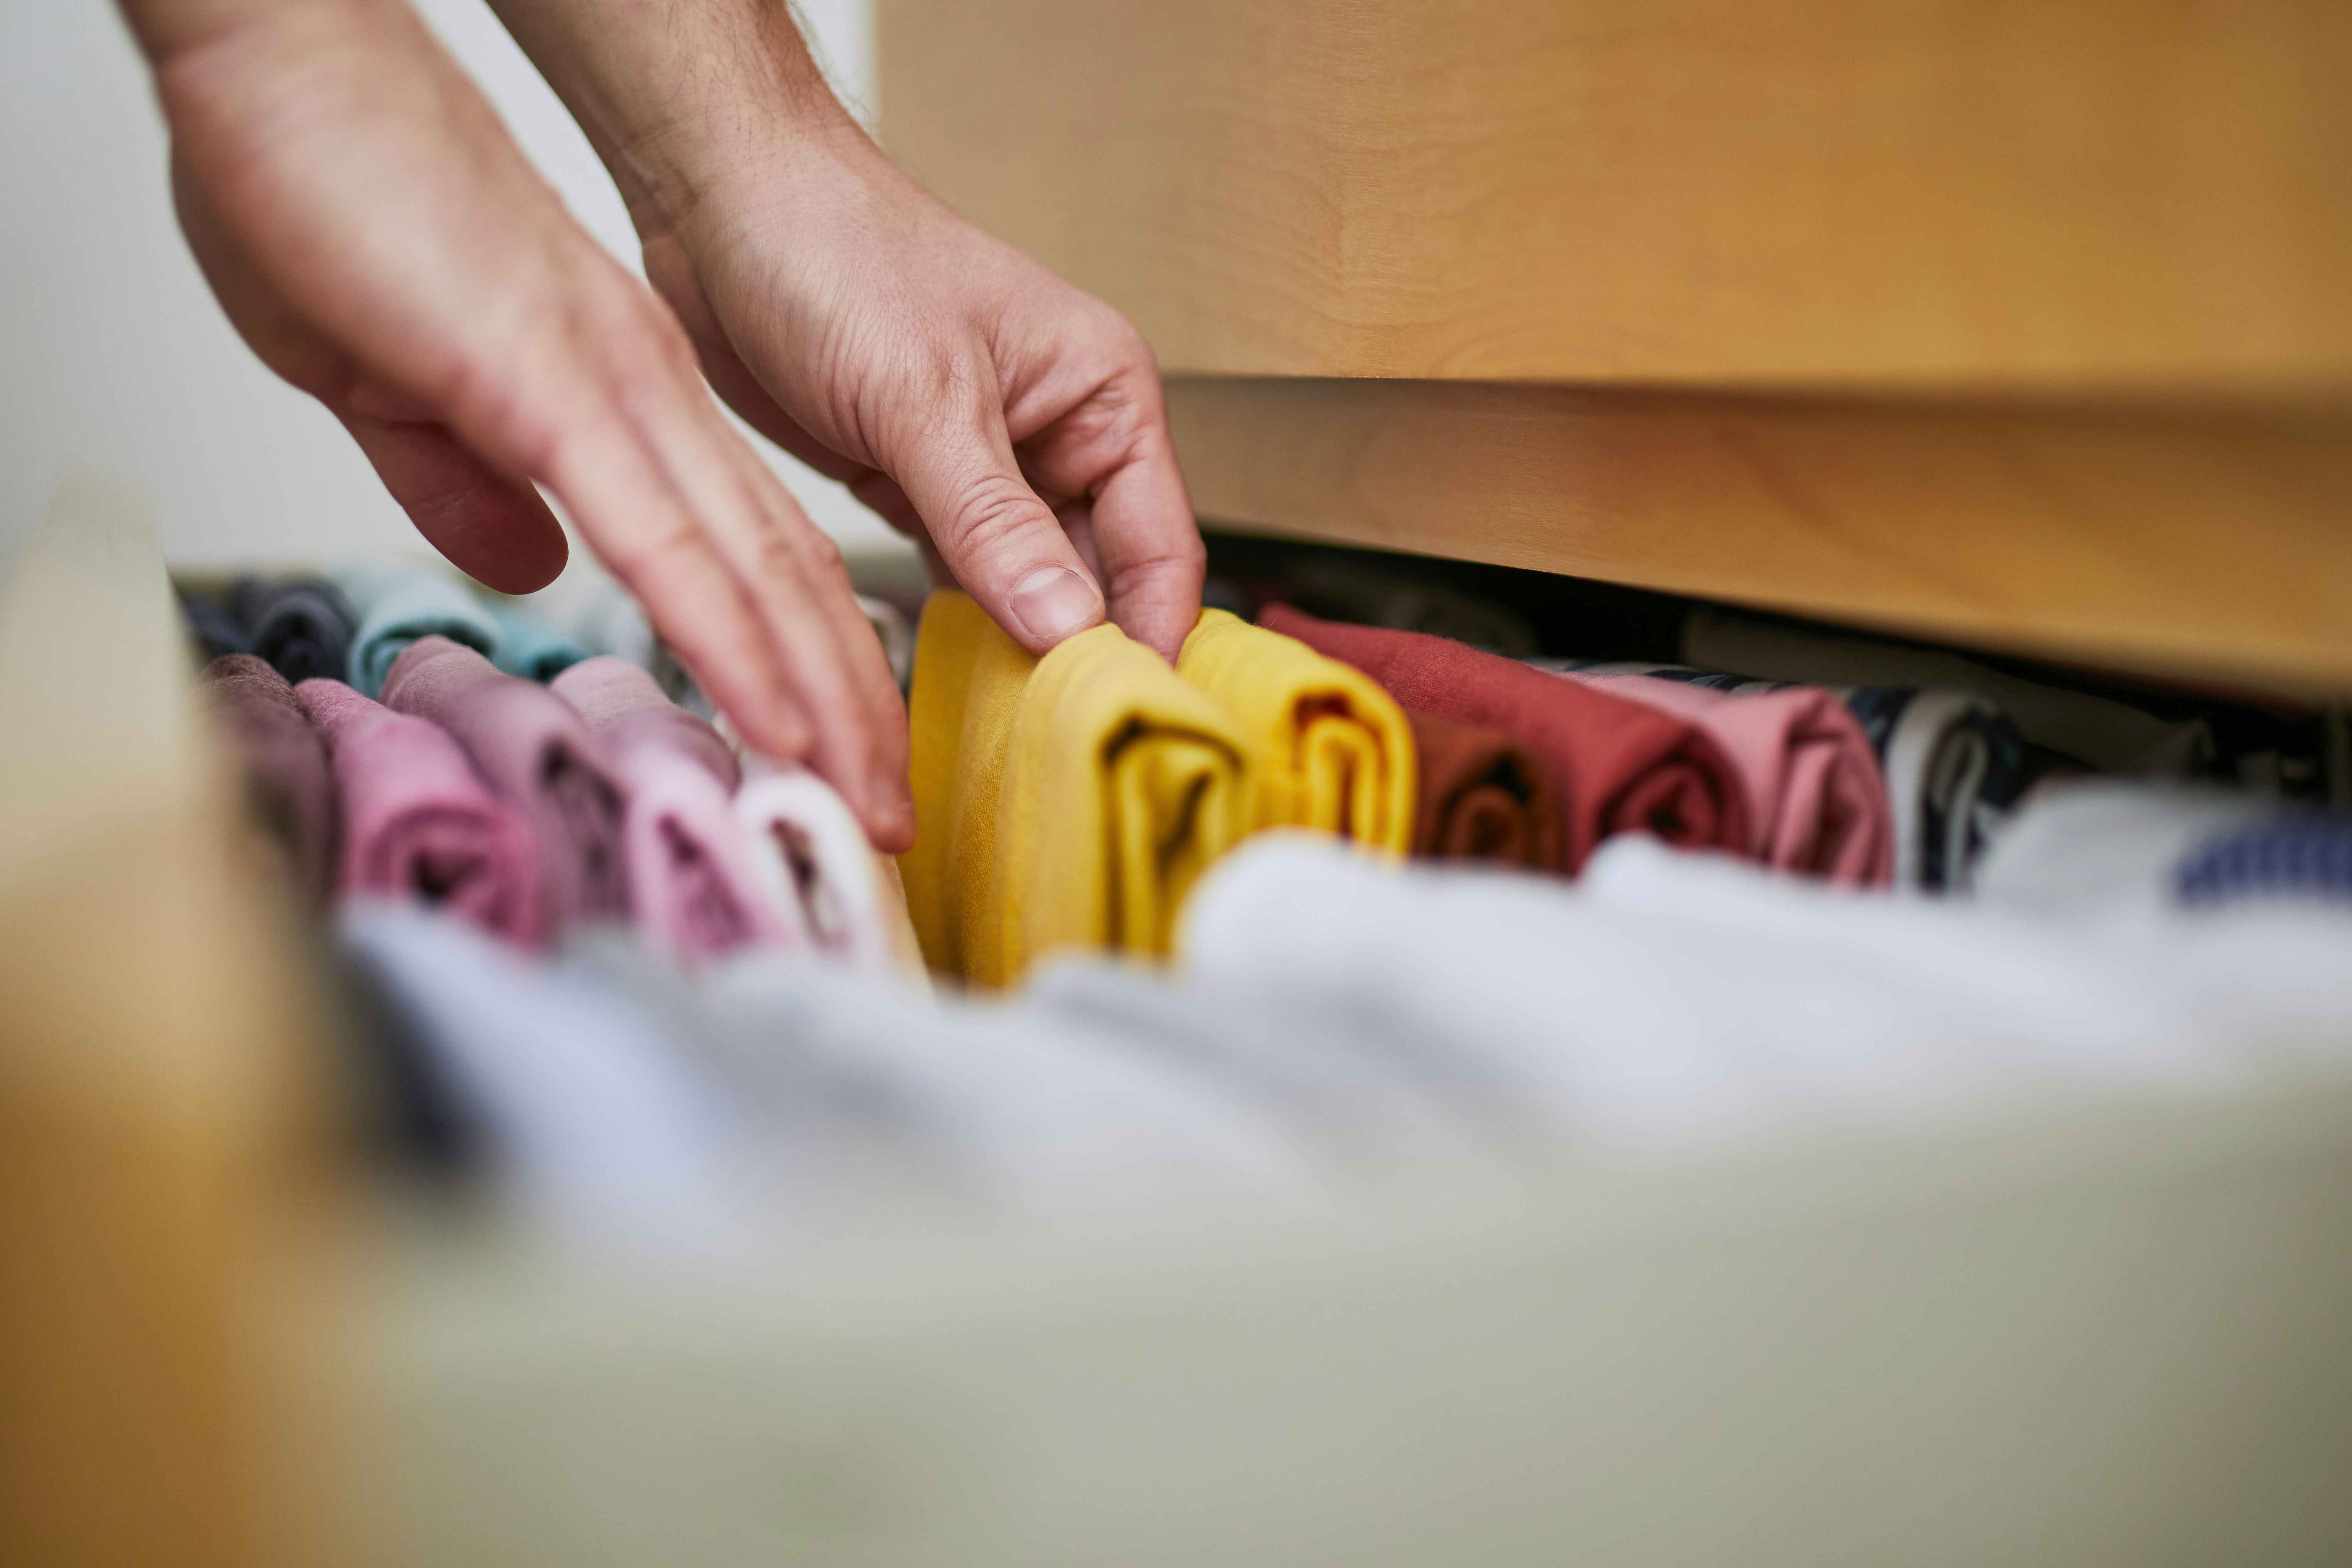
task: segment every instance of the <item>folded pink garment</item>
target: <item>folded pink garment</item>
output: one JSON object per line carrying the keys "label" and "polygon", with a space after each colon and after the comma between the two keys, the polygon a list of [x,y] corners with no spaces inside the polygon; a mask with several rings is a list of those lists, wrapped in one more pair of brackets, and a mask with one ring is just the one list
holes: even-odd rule
{"label": "folded pink garment", "polygon": [[428,721],[394,712],[338,680],[313,678],[294,689],[295,700],[325,742],[340,799],[342,843],[334,882],[339,897],[379,896],[445,907],[492,932],[533,946],[547,933],[541,875],[533,836],[518,814],[489,789],[455,740]]}
{"label": "folded pink garment", "polygon": [[390,709],[432,721],[454,736],[494,789],[519,811],[537,841],[544,894],[555,921],[627,916],[630,900],[621,847],[626,793],[604,748],[573,709],[541,685],[500,672],[480,653],[438,636],[427,636],[403,650],[384,679],[382,700]]}
{"label": "folded pink garment", "polygon": [[1746,795],[1751,855],[1775,868],[1855,886],[1885,886],[1892,879],[1894,832],[1886,788],[1872,745],[1843,701],[1828,689],[1800,687],[1738,694],[1648,675],[1568,671],[1569,678],[1696,723],[1728,757]]}
{"label": "folded pink garment", "polygon": [[895,861],[875,850],[849,808],[828,784],[813,773],[754,763],[735,797],[735,810],[750,838],[761,879],[790,925],[809,946],[849,968],[928,983]]}
{"label": "folded pink garment", "polygon": [[740,771],[731,749],[710,725],[671,702],[648,673],[624,659],[602,656],[570,666],[548,688],[575,710],[607,750],[628,795],[621,840],[636,927],[651,946],[682,963],[693,963],[746,947],[784,945],[790,933],[758,871],[730,798]]}

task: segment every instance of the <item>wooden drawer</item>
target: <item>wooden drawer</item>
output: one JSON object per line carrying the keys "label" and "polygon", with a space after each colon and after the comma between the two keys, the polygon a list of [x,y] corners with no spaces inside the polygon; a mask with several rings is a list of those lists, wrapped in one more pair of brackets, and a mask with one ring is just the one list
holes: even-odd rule
{"label": "wooden drawer", "polygon": [[1536,567],[2140,668],[2231,674],[2291,689],[2352,693],[2352,8],[2316,0],[2154,5],[2118,0],[1985,5],[1958,0],[1506,0],[1441,7],[1389,0],[1099,6],[1063,0],[881,0],[885,142],[954,205],[1130,313],[1170,371],[1178,438],[1202,516],[1229,525]]}

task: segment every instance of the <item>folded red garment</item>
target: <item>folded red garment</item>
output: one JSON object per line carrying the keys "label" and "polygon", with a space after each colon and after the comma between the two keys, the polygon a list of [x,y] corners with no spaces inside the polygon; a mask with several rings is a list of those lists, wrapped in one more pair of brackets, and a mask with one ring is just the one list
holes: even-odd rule
{"label": "folded red garment", "polygon": [[583,918],[626,918],[630,903],[621,845],[626,793],[602,746],[575,710],[542,686],[499,671],[481,653],[438,636],[426,636],[404,649],[384,679],[383,705],[434,722],[454,736],[491,786],[521,815],[536,840],[546,902],[558,923]]}
{"label": "folded red garment", "polygon": [[446,907],[492,932],[530,946],[542,941],[547,929],[533,836],[518,814],[489,789],[454,739],[428,721],[394,712],[338,680],[313,678],[294,689],[295,700],[326,744],[340,798],[342,842],[334,884],[339,897],[377,896]]}
{"label": "folded red garment", "polygon": [[607,656],[575,663],[555,677],[548,689],[576,710],[609,752],[627,792],[622,844],[636,926],[654,948],[689,964],[750,946],[776,945],[786,941],[787,928],[771,903],[730,798],[740,770],[732,750],[710,725],[670,701],[649,674],[625,660]]}
{"label": "folded red garment", "polygon": [[250,813],[284,847],[303,892],[321,901],[332,889],[335,796],[325,744],[282,675],[262,659],[247,653],[216,657],[204,670],[203,687],[209,706],[239,752],[244,766]]}
{"label": "folded red garment", "polygon": [[1756,692],[1734,692],[1644,674],[1569,671],[1568,678],[1696,722],[1718,742],[1738,771],[1746,790],[1752,857],[1775,868],[1850,885],[1884,886],[1892,879],[1894,832],[1886,787],[1871,742],[1837,693],[1822,687],[1790,687]]}
{"label": "folded red garment", "polygon": [[1259,623],[1366,672],[1405,708],[1500,731],[1547,768],[1564,807],[1563,868],[1575,872],[1601,838],[1623,831],[1647,831],[1677,847],[1748,850],[1749,831],[1739,777],[1717,743],[1696,725],[1652,708],[1455,642],[1422,634],[1326,622],[1286,605],[1268,606]]}

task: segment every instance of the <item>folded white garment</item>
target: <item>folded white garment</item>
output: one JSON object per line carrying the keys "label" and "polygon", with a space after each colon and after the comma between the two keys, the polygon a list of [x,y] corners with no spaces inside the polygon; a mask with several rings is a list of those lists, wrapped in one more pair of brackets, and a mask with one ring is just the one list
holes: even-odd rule
{"label": "folded white garment", "polygon": [[735,807],[770,899],[803,942],[855,970],[928,984],[895,862],[876,851],[845,804],[824,780],[806,771],[776,769],[747,758],[745,777],[735,796]]}
{"label": "folded white garment", "polygon": [[1884,1126],[2079,1095],[2122,1097],[2219,1092],[2298,1064],[2352,1065],[2352,937],[2340,919],[2251,909],[2219,920],[2084,929],[1995,909],[1800,884],[1717,856],[1680,855],[1632,835],[1603,847],[1576,885],[1483,869],[1380,867],[1298,835],[1264,835],[1224,860],[1189,901],[1179,944],[1187,982],[1227,999],[1308,1011],[1513,1086],[1526,1111],[1583,1149],[1639,1156],[1841,1121]]}
{"label": "folded white garment", "polygon": [[632,1248],[698,1247],[723,1241],[750,1221],[752,1206],[739,1167],[753,1127],[727,1083],[675,1049],[662,1012],[640,994],[512,950],[455,918],[411,906],[362,901],[347,905],[340,917],[342,942],[374,979],[407,1048],[421,1053],[484,1137],[499,1181],[523,1208],[557,1234]]}
{"label": "folded white garment", "polygon": [[[2199,905],[2196,868],[2209,851],[2225,853],[2232,844],[2251,842],[2263,828],[2286,836],[2304,826],[2345,836],[2347,818],[2289,810],[2244,792],[2149,781],[2053,779],[2038,787],[1998,834],[1979,868],[1976,893],[1985,903],[2060,914],[2155,914]],[[2314,879],[2260,874],[2259,867],[2238,878],[2229,891],[2237,900],[2313,897],[2326,890]]]}

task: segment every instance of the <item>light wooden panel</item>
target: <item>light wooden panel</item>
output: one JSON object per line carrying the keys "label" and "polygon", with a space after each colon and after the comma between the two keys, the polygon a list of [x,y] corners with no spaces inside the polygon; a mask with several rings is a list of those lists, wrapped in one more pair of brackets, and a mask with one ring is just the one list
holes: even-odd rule
{"label": "light wooden panel", "polygon": [[2304,416],[1985,409],[1391,382],[1175,379],[1169,387],[1178,447],[1202,518],[1266,531],[1498,563],[2175,673],[2242,675],[2273,686],[2352,694],[2352,425]]}
{"label": "light wooden panel", "polygon": [[121,499],[79,488],[64,492],[0,603],[0,1562],[16,1564],[320,1563],[326,1547],[292,1517],[316,1492],[325,1427],[308,1426],[282,1446],[272,1434],[293,1391],[268,1366],[263,1282],[299,1151],[293,1044],[307,1022],[284,931],[267,918],[231,829],[230,796],[198,725],[181,634],[152,530]]}
{"label": "light wooden panel", "polygon": [[1808,387],[2187,389],[2342,399],[2352,380],[2352,7],[2338,0],[1193,0],[1178,5],[1061,0],[880,0],[884,138],[892,151],[958,207],[1131,313],[1173,372]]}

